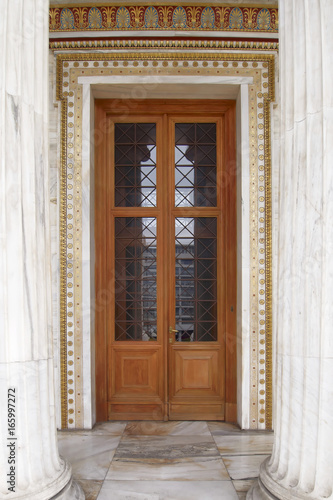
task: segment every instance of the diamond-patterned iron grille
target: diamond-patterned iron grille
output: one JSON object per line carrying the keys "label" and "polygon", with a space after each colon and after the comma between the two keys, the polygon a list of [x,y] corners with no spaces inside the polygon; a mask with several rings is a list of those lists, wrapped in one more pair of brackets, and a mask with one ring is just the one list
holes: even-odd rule
{"label": "diamond-patterned iron grille", "polygon": [[156,218],[128,217],[116,217],[115,223],[115,340],[121,341],[126,340],[144,341],[149,340],[156,340],[157,336],[157,283],[156,228]]}
{"label": "diamond-patterned iron grille", "polygon": [[192,206],[207,207],[216,206],[217,201],[216,196],[216,123],[179,123],[175,125],[175,206],[179,207]]}
{"label": "diamond-patterned iron grille", "polygon": [[217,335],[217,227],[216,218],[210,217],[200,217],[196,218],[176,218],[175,231],[176,241],[175,245],[176,261],[175,267],[176,277],[176,329],[180,332],[176,333],[176,341],[217,341]]}
{"label": "diamond-patterned iron grille", "polygon": [[115,123],[115,205],[118,207],[152,207],[156,206],[156,124],[152,123]]}

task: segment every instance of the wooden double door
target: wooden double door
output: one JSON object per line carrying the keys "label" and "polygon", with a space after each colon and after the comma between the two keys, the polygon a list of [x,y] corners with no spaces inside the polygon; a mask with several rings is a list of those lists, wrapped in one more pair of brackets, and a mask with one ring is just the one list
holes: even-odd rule
{"label": "wooden double door", "polygon": [[164,100],[134,101],[96,100],[95,116],[95,209],[96,365],[97,420],[143,419],[156,420],[236,420],[236,228],[235,105],[234,101],[176,101]]}

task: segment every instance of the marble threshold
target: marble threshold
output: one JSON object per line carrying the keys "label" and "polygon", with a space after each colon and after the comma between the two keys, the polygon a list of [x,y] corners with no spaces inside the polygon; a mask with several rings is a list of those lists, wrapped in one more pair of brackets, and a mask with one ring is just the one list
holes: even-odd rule
{"label": "marble threshold", "polygon": [[248,490],[258,476],[260,463],[271,454],[273,442],[273,433],[264,431],[244,431],[232,424],[220,422],[180,422],[176,421],[162,422],[142,421],[138,422],[113,422],[99,423],[91,430],[59,431],[58,436],[60,454],[72,464],[74,478],[82,487],[88,500],[232,500],[245,499]]}

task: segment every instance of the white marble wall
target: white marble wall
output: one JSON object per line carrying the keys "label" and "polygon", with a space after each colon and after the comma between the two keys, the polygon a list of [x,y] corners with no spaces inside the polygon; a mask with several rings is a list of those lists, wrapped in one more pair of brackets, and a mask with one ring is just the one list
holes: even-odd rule
{"label": "white marble wall", "polygon": [[275,443],[272,457],[262,465],[259,486],[249,493],[248,498],[315,499],[333,498],[333,345],[332,327],[333,321],[332,296],[333,268],[333,169],[333,35],[330,23],[333,15],[333,4],[331,0],[313,1],[281,0],[280,5],[281,135],[279,225],[279,253],[276,315],[277,331],[275,420]]}
{"label": "white marble wall", "polygon": [[[0,386],[0,497],[46,500],[61,492],[60,499],[72,492],[70,498],[84,498],[71,481],[71,467],[58,455],[55,418],[51,299],[48,148],[48,0],[3,0],[0,21],[0,149],[0,221]],[[8,389],[12,397],[8,406]],[[12,477],[12,482],[8,483],[8,472]]]}

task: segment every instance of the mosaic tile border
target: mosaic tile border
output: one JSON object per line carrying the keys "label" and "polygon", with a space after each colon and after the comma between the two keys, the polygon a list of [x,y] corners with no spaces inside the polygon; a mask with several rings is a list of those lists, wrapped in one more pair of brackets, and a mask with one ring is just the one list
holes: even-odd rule
{"label": "mosaic tile border", "polygon": [[261,32],[278,33],[278,9],[258,6],[251,7],[229,6],[174,5],[157,5],[144,6],[136,5],[125,5],[127,6],[97,4],[93,6],[82,6],[50,7],[49,22],[50,32],[97,31],[153,30],[158,31],[172,30],[183,31],[226,31]]}
{"label": "mosaic tile border", "polygon": [[250,203],[251,273],[250,298],[251,326],[251,382],[250,398],[251,402],[250,423],[251,428],[272,428],[272,363],[271,284],[271,188],[270,103],[274,100],[275,56],[271,54],[261,54],[211,53],[203,51],[199,53],[155,53],[151,52],[113,53],[66,53],[57,55],[57,99],[61,101],[61,141],[60,232],[61,332],[61,374],[62,428],[83,428],[82,359],[82,309],[81,298],[82,276],[82,188],[81,165],[82,139],[82,86],[77,83],[79,76],[141,74],[217,74],[227,76],[252,76],[255,82],[249,86]]}

